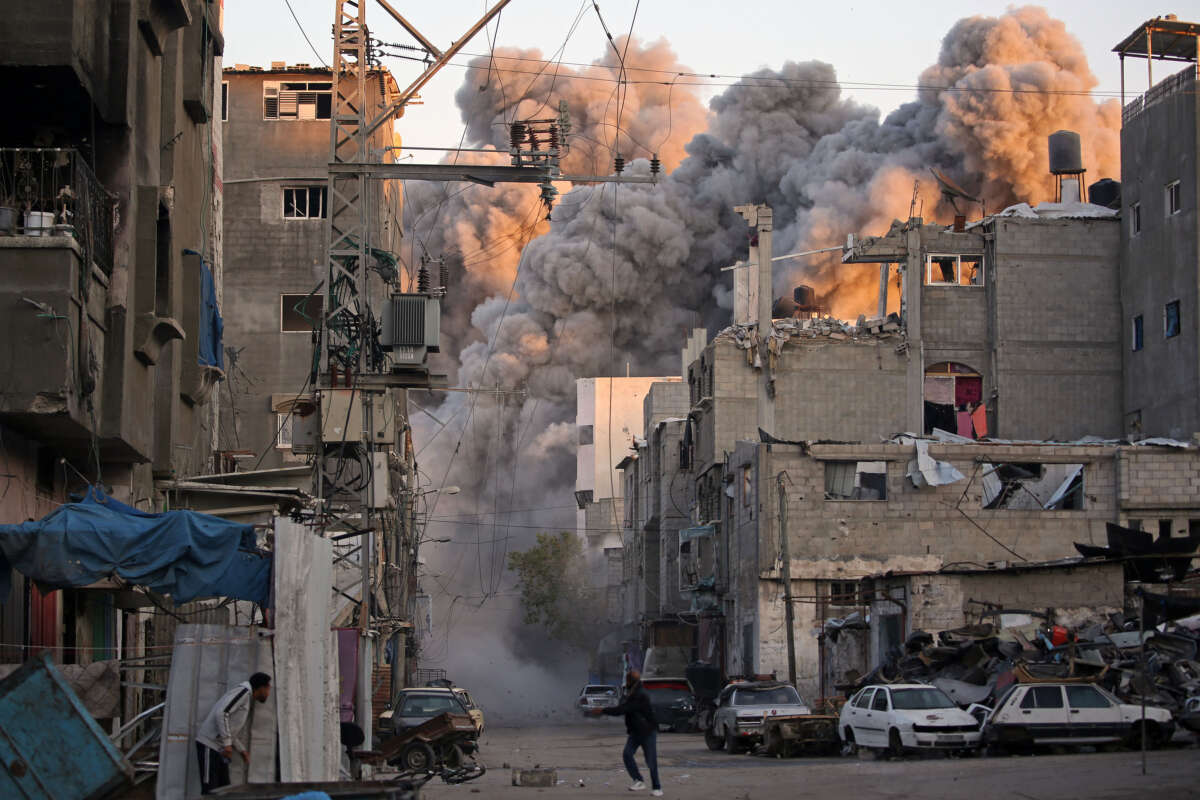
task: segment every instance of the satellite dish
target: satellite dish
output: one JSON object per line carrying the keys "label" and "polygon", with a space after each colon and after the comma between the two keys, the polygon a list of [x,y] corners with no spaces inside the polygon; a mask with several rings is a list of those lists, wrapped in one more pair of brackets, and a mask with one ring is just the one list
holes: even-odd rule
{"label": "satellite dish", "polygon": [[982,203],[979,199],[972,196],[944,175],[934,168],[929,168],[939,186],[943,198],[950,202],[956,213],[960,213],[956,201],[957,198],[961,198],[970,202],[977,203]]}

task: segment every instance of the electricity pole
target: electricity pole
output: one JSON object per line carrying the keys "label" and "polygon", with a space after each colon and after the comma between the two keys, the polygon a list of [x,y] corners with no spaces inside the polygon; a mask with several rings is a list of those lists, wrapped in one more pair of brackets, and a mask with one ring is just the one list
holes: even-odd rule
{"label": "electricity pole", "polygon": [[794,633],[794,615],[791,580],[789,535],[787,527],[787,502],[784,478],[785,473],[780,472],[777,478],[779,505],[779,519],[781,554],[782,565],[781,570],[783,589],[788,666],[788,681],[792,686],[796,686],[796,667]]}

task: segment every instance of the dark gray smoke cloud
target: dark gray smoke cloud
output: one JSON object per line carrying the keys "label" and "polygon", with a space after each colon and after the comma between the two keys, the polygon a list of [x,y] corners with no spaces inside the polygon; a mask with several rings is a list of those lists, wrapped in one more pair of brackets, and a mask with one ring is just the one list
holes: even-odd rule
{"label": "dark gray smoke cloud", "polygon": [[[466,253],[449,317],[459,356],[455,382],[520,394],[451,395],[434,412],[446,426],[422,458],[436,483],[444,476],[475,494],[453,508],[556,508],[499,517],[505,549],[527,544],[536,526],[572,527],[573,451],[574,379],[613,374],[679,374],[678,354],[688,328],[724,325],[729,313],[719,305],[729,279],[718,270],[746,254],[747,228],[732,206],[763,201],[775,207],[776,253],[835,245],[851,232],[872,235],[908,213],[917,180],[916,203],[926,219],[949,219],[927,169],[936,167],[997,210],[1013,202],[1052,200],[1045,137],[1061,127],[1080,132],[1091,177],[1117,174],[1119,114],[1116,102],[1098,104],[1084,93],[1096,85],[1079,43],[1041,9],[1026,6],[997,17],[972,17],[956,23],[945,36],[938,62],[923,73],[917,99],[881,119],[878,111],[842,97],[832,66],[816,62],[791,63],[747,77],[711,101],[706,118],[685,88],[673,88],[674,130],[687,132],[686,144],[659,185],[582,185],[563,195],[551,223],[524,219],[532,188],[471,189],[438,206],[444,187],[409,188],[409,213],[430,251]],[[470,72],[457,96],[471,146],[504,146],[504,122],[548,98],[566,97],[592,140],[612,142],[611,84],[560,79],[523,93],[519,74],[505,77],[500,57],[485,85],[480,72]],[[777,271],[777,291],[803,281],[817,287],[838,316],[851,318],[874,309],[876,270],[841,266],[835,259],[811,259]],[[663,126],[667,86],[625,107],[631,140],[652,141]],[[499,587],[495,562],[504,552],[484,547],[450,580]],[[592,172],[610,156],[593,148],[578,156]],[[665,43],[630,51],[672,61]],[[455,529],[455,538],[478,537],[476,527]],[[417,439],[427,442],[439,426],[430,422]],[[636,161],[629,170],[646,173],[646,161]],[[612,75],[610,53],[599,68]],[[471,255],[494,241],[497,249]],[[505,529],[506,520],[530,527]]]}

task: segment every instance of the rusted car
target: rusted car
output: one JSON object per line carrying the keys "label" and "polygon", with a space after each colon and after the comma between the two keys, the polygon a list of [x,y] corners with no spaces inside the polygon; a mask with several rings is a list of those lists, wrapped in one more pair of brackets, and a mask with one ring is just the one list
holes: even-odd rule
{"label": "rusted car", "polygon": [[469,715],[445,712],[417,726],[402,730],[381,743],[378,753],[381,760],[400,769],[403,774],[440,776],[446,783],[462,783],[482,776],[487,770],[478,758],[477,728]]}
{"label": "rusted car", "polygon": [[838,717],[832,715],[810,714],[769,716],[765,718],[763,724],[763,748],[767,755],[784,758],[800,755],[831,755],[839,752],[841,745],[838,734]]}

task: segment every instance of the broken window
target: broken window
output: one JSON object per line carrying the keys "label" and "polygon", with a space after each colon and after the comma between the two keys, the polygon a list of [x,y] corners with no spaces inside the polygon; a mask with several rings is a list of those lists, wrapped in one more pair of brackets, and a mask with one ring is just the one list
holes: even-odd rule
{"label": "broken window", "polygon": [[1166,304],[1164,308],[1164,338],[1172,338],[1179,335],[1180,331],[1180,303],[1177,299]]}
{"label": "broken window", "polygon": [[1082,510],[1084,506],[1084,464],[1059,464],[1004,462],[1000,463],[984,463],[981,475],[983,489],[981,506],[985,509],[1030,510]]}
{"label": "broken window", "polygon": [[305,120],[330,119],[332,107],[332,84],[328,82],[267,82],[263,84],[264,96],[264,119],[278,119]]}
{"label": "broken window", "polygon": [[1166,185],[1165,190],[1165,202],[1166,214],[1169,216],[1179,213],[1181,209],[1181,184],[1178,179]]}
{"label": "broken window", "polygon": [[681,530],[679,536],[679,581],[681,591],[699,588],[711,588],[715,587],[716,571],[716,529],[714,525],[707,525]]}
{"label": "broken window", "polygon": [[931,254],[927,256],[926,285],[982,286],[984,275],[982,255],[963,255]]}
{"label": "broken window", "polygon": [[887,499],[886,462],[880,461],[858,461],[836,462],[825,462],[825,500],[885,501]]}
{"label": "broken window", "polygon": [[323,186],[307,186],[303,187],[283,187],[283,218],[288,219],[311,219],[324,218],[326,214],[326,206],[327,188]]}
{"label": "broken window", "polygon": [[282,294],[280,305],[281,331],[310,333],[320,326],[320,319],[323,313],[323,297],[315,294]]}
{"label": "broken window", "polygon": [[1143,349],[1144,339],[1144,324],[1143,315],[1140,314],[1133,317],[1131,336],[1132,341],[1131,348],[1135,352]]}
{"label": "broken window", "polygon": [[979,438],[988,435],[987,408],[983,401],[983,387],[982,376],[974,369],[964,364],[949,362],[942,362],[928,367],[925,372],[924,397],[925,434],[931,434],[935,428],[969,438]]}

